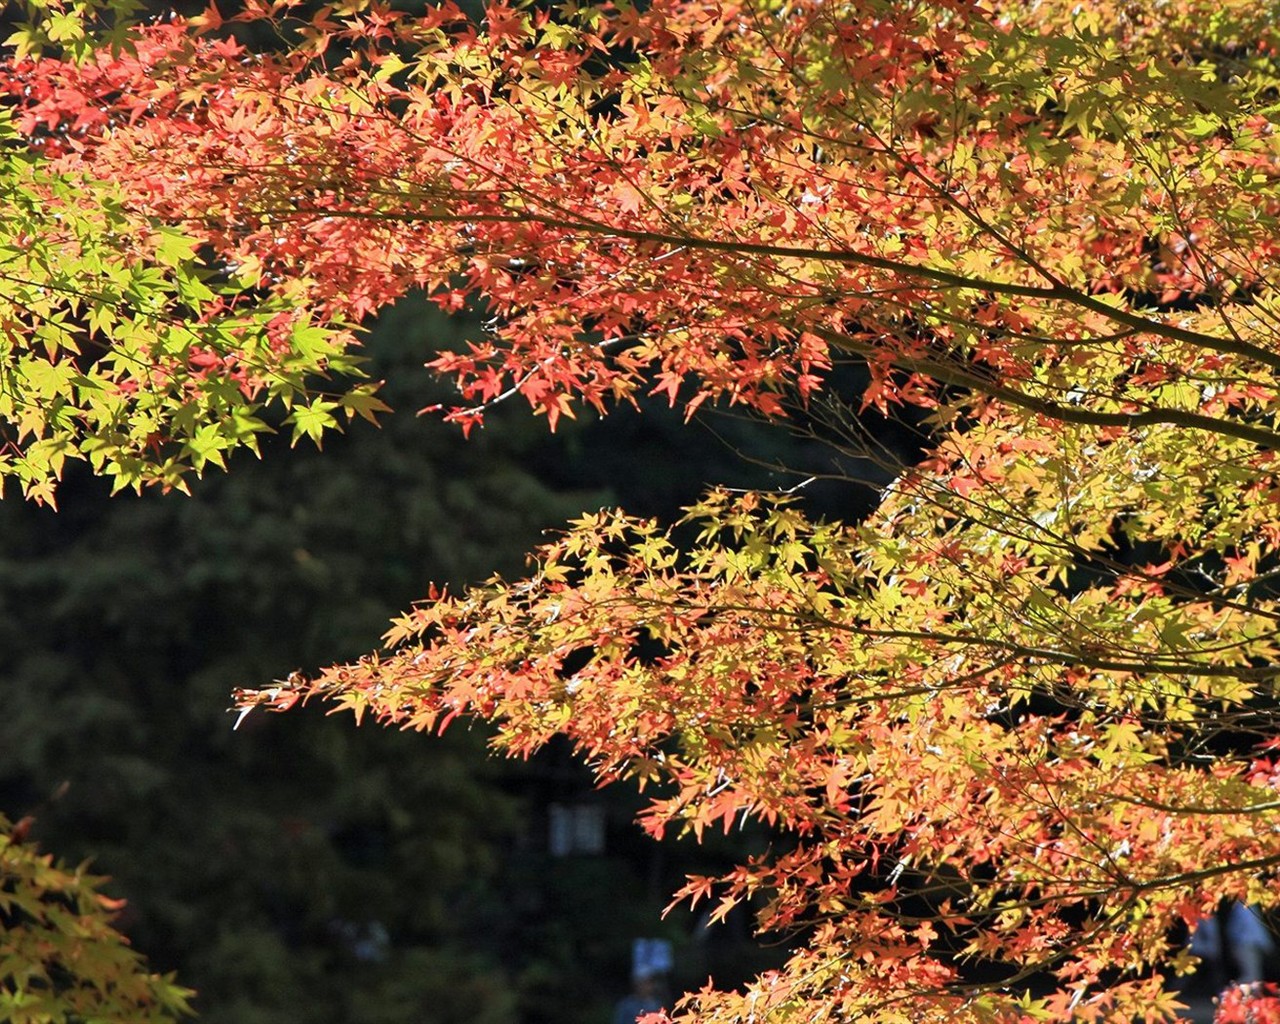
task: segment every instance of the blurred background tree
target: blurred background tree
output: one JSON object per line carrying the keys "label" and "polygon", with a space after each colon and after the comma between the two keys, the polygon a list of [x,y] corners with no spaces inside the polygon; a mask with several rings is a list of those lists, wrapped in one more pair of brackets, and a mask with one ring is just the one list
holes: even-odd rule
{"label": "blurred background tree", "polygon": [[[640,417],[623,411],[592,428],[566,422],[554,437],[522,408],[497,409],[472,439],[413,411],[444,395],[421,364],[433,348],[458,342],[475,321],[446,319],[415,298],[386,313],[369,339],[370,373],[389,381],[383,395],[396,409],[379,432],[360,422],[320,452],[268,437],[262,454],[196,483],[193,495],[107,496],[107,483],[75,468],[60,492],[60,512],[16,501],[0,503],[0,675],[7,701],[0,723],[0,811],[36,815],[33,837],[71,862],[89,857],[129,904],[119,924],[157,969],[196,989],[200,1019],[212,1024],[605,1021],[628,983],[630,941],[639,935],[666,935],[677,943],[677,986],[744,977],[775,958],[752,944],[745,916],[706,934],[690,914],[658,915],[682,876],[765,841],[759,834],[735,836],[700,849],[649,843],[630,822],[639,799],[624,792],[593,793],[589,775],[566,751],[554,748],[528,765],[487,758],[484,735],[458,726],[433,742],[311,714],[278,719],[254,714],[233,732],[229,691],[358,655],[431,580],[456,584],[516,570],[541,532],[606,503],[667,517],[709,482],[786,487],[795,481],[744,461],[737,450],[749,448],[764,461],[804,462],[805,446],[732,419],[701,431],[684,429],[678,411]],[[599,828],[604,850],[552,849],[553,818],[571,822],[577,812]]]}

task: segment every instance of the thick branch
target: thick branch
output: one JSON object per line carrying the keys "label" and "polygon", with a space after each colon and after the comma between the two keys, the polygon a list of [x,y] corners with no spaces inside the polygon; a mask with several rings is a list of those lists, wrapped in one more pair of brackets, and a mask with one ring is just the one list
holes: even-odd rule
{"label": "thick branch", "polygon": [[266,216],[314,216],[418,222],[471,224],[480,223],[533,223],[568,231],[685,248],[750,256],[771,256],[868,267],[904,277],[933,282],[946,287],[1062,302],[1091,311],[1125,327],[1221,353],[1244,357],[1280,371],[1280,355],[1245,342],[1185,329],[1118,308],[1063,284],[1050,287],[1017,284],[964,275],[849,250],[833,250],[777,245],[626,228],[617,225],[518,211],[484,214],[457,214],[427,211],[365,211],[292,208],[260,211]]}
{"label": "thick branch", "polygon": [[1181,426],[1248,441],[1266,449],[1280,448],[1280,433],[1233,420],[1217,418],[1183,410],[1163,408],[1150,408],[1131,413],[1099,411],[1057,403],[1004,386],[993,380],[954,364],[932,359],[913,357],[861,341],[842,333],[819,327],[805,328],[834,347],[865,357],[883,357],[898,368],[925,374],[940,382],[964,387],[1014,406],[1065,422],[1130,429],[1161,424]]}

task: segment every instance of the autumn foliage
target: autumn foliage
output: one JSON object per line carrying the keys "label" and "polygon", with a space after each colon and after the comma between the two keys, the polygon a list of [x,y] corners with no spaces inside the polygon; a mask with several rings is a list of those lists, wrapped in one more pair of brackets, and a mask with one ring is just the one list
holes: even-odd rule
{"label": "autumn foliage", "polygon": [[1242,0],[1159,4],[756,0],[488,8],[477,20],[447,2],[419,14],[348,0],[318,9],[286,2],[151,24],[95,49],[83,21],[23,28],[0,75],[7,97],[0,318],[7,438],[0,469],[35,499],[51,500],[62,462],[79,457],[128,486],[175,486],[265,429],[262,406],[281,402],[296,437],[383,409],[369,383],[339,391],[325,376],[356,371],[359,324],[407,292],[423,288],[446,310],[482,302],[490,328],[465,351],[431,356],[462,394],[448,417],[471,429],[492,403],[513,398],[556,420],[657,394],[690,410],[719,402],[819,433],[840,453],[877,454],[877,415],[923,422],[920,458],[896,471],[865,521],[812,521],[792,499],[712,491],[676,525],[593,512],[537,552],[529,578],[429,598],[394,624],[382,654],[242,697],[280,709],[312,695],[401,727],[436,730],[460,714],[487,718],[514,754],[566,733],[605,780],[634,779],[653,797],[641,820],[653,835],[767,821],[779,834],[771,852],[718,878],[693,878],[678,897],[757,907],[761,925],[796,944],[790,962],[742,992],[694,993],[679,1011],[702,1021],[1168,1020],[1187,928],[1226,897],[1269,907],[1280,901],[1280,769],[1275,711],[1280,530],[1280,270],[1280,36],[1264,5]]}
{"label": "autumn foliage", "polygon": [[187,1001],[192,993],[175,985],[172,977],[148,972],[144,962],[112,924],[125,901],[112,899],[98,890],[105,880],[88,874],[83,868],[72,869],[39,852],[22,834],[31,822],[23,820],[13,825],[0,816],[0,1018],[11,1024],[69,1024],[89,1020],[113,1024],[169,1024],[190,1014]]}

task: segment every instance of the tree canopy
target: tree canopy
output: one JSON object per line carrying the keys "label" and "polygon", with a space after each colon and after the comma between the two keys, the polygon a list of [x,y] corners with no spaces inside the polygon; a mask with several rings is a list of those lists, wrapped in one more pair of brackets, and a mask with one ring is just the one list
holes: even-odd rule
{"label": "tree canopy", "polygon": [[522,755],[564,733],[606,781],[633,779],[653,796],[641,820],[654,835],[762,820],[779,834],[772,851],[715,878],[692,878],[679,897],[759,904],[761,925],[795,942],[789,964],[739,992],[698,992],[680,1010],[696,1020],[1164,1020],[1172,1013],[1185,929],[1226,897],[1270,908],[1280,898],[1275,704],[1280,407],[1276,217],[1280,195],[1280,35],[1264,6],[1244,1],[1153,5],[879,0],[609,3],[402,10],[354,0],[317,9],[287,0],[109,32],[70,8],[47,7],[12,39],[5,135],[0,415],[10,428],[0,467],[32,499],[52,501],[63,462],[80,458],[124,487],[176,487],[263,432],[263,406],[278,402],[296,439],[383,410],[372,382],[328,383],[357,371],[360,323],[410,290],[423,290],[448,311],[481,301],[491,319],[467,351],[432,355],[462,396],[444,415],[471,430],[496,402],[523,401],[549,422],[657,394],[682,407],[735,406],[826,440],[835,477],[856,457],[887,460],[876,418],[906,418],[921,441],[865,518],[814,519],[795,496],[712,491],[677,524],[592,511],[539,551],[527,578],[428,596],[394,623],[381,654],[240,695],[245,707],[286,707],[313,696],[402,728],[433,730],[464,714],[496,723],[499,747]]}

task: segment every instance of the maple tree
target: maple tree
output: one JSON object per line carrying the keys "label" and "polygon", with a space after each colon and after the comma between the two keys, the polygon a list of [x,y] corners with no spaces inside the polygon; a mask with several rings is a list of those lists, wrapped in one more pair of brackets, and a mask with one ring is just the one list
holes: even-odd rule
{"label": "maple tree", "polygon": [[104,879],[89,876],[84,869],[69,869],[30,845],[22,834],[29,822],[13,825],[0,816],[0,1015],[11,1024],[60,1024],[89,1020],[111,1024],[168,1024],[188,1015],[190,992],[176,985],[171,977],[148,972],[143,961],[111,923],[124,904],[98,891]]}
{"label": "maple tree", "polygon": [[[692,994],[680,1011],[699,1020],[1163,1020],[1173,1013],[1172,978],[1192,965],[1180,933],[1225,898],[1275,906],[1280,772],[1275,751],[1278,379],[1277,211],[1280,207],[1280,35],[1261,4],[1187,1],[1167,5],[767,0],[491,6],[475,21],[448,3],[417,13],[351,0],[314,10],[289,1],[157,22],[98,41],[83,6],[34,10],[5,67],[2,417],[11,426],[0,466],[33,499],[51,501],[63,461],[80,457],[124,486],[176,486],[266,429],[262,406],[280,402],[296,439],[383,411],[374,386],[324,383],[357,370],[360,322],[415,288],[452,310],[480,298],[492,316],[486,336],[431,363],[463,396],[445,415],[470,430],[493,403],[519,397],[549,421],[653,394],[694,409],[717,402],[815,430],[843,453],[874,448],[869,415],[925,417],[923,449],[861,522],[812,521],[792,498],[712,491],[672,527],[610,511],[585,516],[537,553],[529,578],[430,597],[393,624],[384,653],[242,696],[243,705],[284,708],[313,695],[401,728],[438,729],[460,714],[494,721],[500,748],[521,755],[565,733],[602,777],[652,787],[644,827],[695,833],[757,817],[778,829],[776,848],[718,878],[692,878],[680,898],[756,903],[762,924],[796,942],[789,964],[742,991]],[[238,33],[266,26],[274,42],[248,49]],[[846,363],[865,368],[866,386],[848,393]]]}

